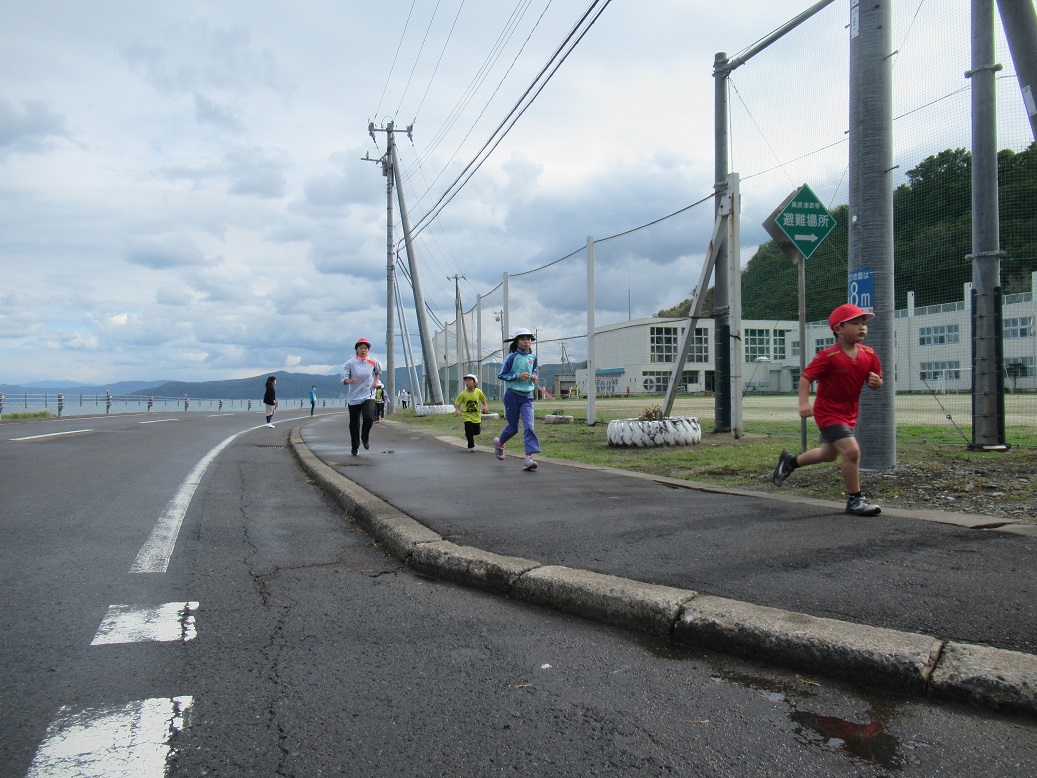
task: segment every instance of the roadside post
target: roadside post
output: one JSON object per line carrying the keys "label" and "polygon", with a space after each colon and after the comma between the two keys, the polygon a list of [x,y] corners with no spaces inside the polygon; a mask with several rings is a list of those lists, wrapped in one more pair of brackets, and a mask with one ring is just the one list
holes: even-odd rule
{"label": "roadside post", "polygon": [[[800,377],[806,368],[806,309],[805,262],[835,228],[836,222],[832,215],[807,184],[803,184],[800,188],[790,193],[778,207],[763,223],[764,228],[787,257],[797,267],[799,323],[799,339]],[[807,450],[807,418],[801,418],[800,430],[801,444],[801,453]]]}

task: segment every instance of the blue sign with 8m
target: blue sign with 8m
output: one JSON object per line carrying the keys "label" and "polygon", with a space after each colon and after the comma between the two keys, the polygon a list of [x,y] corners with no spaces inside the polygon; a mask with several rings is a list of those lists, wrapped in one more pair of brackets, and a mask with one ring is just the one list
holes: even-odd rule
{"label": "blue sign with 8m", "polygon": [[874,287],[871,269],[862,269],[850,272],[848,276],[848,288],[847,301],[851,304],[856,305],[866,312],[872,313],[874,306]]}

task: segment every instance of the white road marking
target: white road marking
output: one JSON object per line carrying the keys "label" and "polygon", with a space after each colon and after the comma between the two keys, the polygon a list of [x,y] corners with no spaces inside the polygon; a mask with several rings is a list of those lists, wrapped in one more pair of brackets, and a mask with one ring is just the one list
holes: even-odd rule
{"label": "white road marking", "polygon": [[172,642],[193,640],[196,636],[194,612],[198,610],[199,602],[165,603],[158,606],[121,605],[110,605],[91,644],[98,645],[150,642]]}
{"label": "white road marking", "polygon": [[173,419],[159,419],[143,421],[137,422],[140,424],[148,424],[170,422],[176,422],[180,419],[171,418]]}
{"label": "white road marking", "polygon": [[122,705],[75,710],[64,705],[48,728],[44,739],[35,754],[26,778],[64,778],[70,776],[78,778],[161,778],[167,774],[168,759],[173,752],[169,740],[184,727],[186,713],[194,702],[189,695],[170,698],[157,698],[134,701]]}
{"label": "white road marking", "polygon": [[204,473],[208,466],[223,449],[248,429],[229,437],[210,451],[200,460],[182,483],[159,518],[148,539],[140,550],[129,572],[134,573],[161,573],[165,572],[187,509]]}
{"label": "white road marking", "polygon": [[26,441],[59,436],[90,432],[95,431],[92,429],[84,429],[80,430],[75,430],[38,435],[9,439],[13,442]]}

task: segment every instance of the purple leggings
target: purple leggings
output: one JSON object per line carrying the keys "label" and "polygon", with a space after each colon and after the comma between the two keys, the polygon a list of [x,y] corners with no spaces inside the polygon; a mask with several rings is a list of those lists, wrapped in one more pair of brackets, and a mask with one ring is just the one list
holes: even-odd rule
{"label": "purple leggings", "polygon": [[501,445],[518,433],[518,428],[520,417],[524,430],[523,436],[526,455],[541,452],[539,441],[534,430],[534,407],[532,397],[507,389],[504,396],[504,403],[507,425],[499,437]]}

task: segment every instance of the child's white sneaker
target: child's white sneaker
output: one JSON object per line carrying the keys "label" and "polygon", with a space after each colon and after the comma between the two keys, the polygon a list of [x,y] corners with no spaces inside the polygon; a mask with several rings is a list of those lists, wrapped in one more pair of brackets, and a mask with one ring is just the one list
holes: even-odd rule
{"label": "child's white sneaker", "polygon": [[527,455],[524,460],[523,469],[528,471],[537,470],[538,464],[532,457],[532,455]]}
{"label": "child's white sneaker", "polygon": [[505,454],[504,445],[500,442],[499,438],[494,438],[493,444],[496,456],[498,460],[505,460]]}

